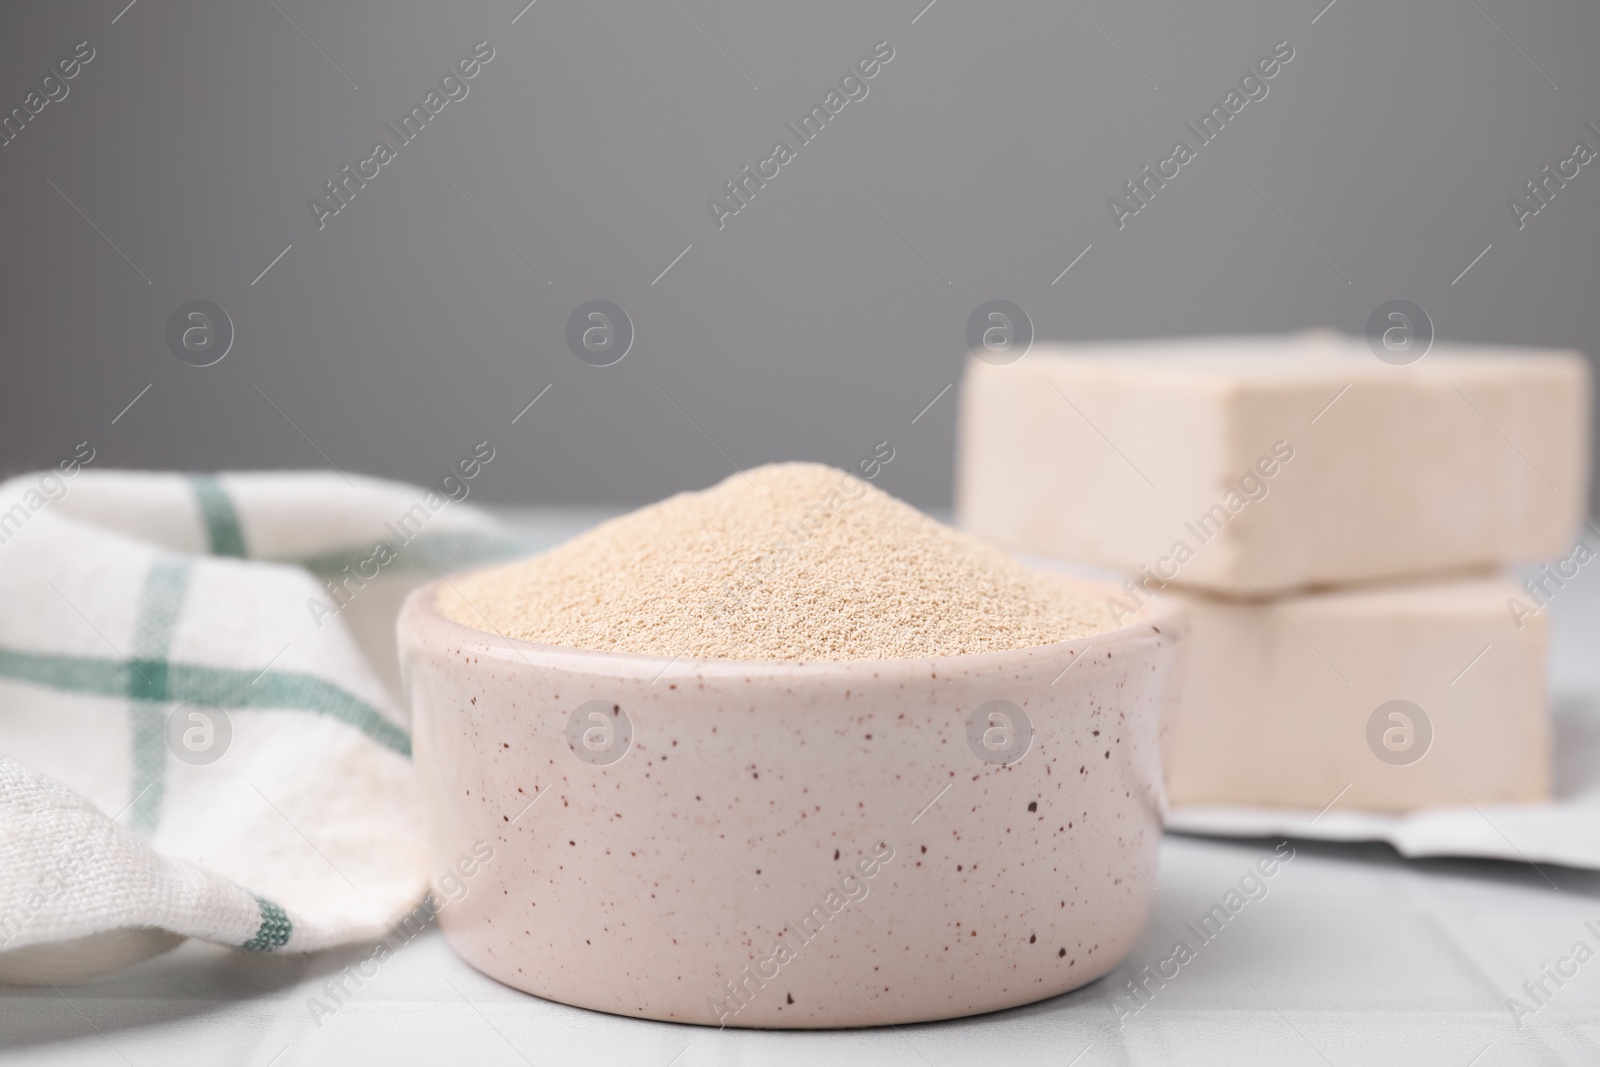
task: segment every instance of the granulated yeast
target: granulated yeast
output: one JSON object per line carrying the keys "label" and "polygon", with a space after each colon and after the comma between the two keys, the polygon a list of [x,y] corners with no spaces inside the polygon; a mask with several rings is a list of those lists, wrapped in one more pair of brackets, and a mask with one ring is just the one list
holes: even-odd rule
{"label": "granulated yeast", "polygon": [[1114,627],[1105,605],[1061,576],[1033,570],[972,536],[939,523],[851,474],[817,464],[789,463],[749,469],[701,492],[683,493],[601,525],[543,555],[471,573],[440,592],[440,611],[458,623],[541,644],[672,657],[759,660],[899,659],[1011,650],[1072,639]]}

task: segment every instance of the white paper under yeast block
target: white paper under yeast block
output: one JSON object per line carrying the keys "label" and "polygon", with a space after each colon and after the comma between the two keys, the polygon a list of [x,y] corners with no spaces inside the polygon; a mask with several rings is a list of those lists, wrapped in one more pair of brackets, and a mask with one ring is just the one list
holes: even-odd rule
{"label": "white paper under yeast block", "polygon": [[1448,573],[1554,556],[1564,550],[1587,512],[1590,384],[1587,360],[1577,352],[1436,345],[1420,362],[1399,368],[1379,361],[1362,342],[1329,333],[1288,337],[1036,348],[1015,365],[969,362],[961,394],[956,501],[961,524],[1016,550],[1072,559],[1236,597]]}
{"label": "white paper under yeast block", "polygon": [[1545,693],[1546,617],[1510,579],[1493,577],[1274,598],[1272,605],[1180,596],[1191,617],[1184,684],[1164,733],[1164,757],[1170,803],[1288,806],[1319,810],[1339,796],[1339,807],[1402,810],[1425,806],[1544,801],[1549,798],[1551,773],[1550,731]]}

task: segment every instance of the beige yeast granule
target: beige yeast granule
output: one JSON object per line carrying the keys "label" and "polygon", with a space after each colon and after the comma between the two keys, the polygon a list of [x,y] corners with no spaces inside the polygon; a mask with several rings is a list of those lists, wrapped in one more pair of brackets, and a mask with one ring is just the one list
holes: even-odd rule
{"label": "beige yeast granule", "polygon": [[813,463],[786,463],[745,470],[704,491],[683,493],[600,525],[542,555],[474,572],[441,588],[439,610],[458,623],[535,643],[668,657],[762,660],[902,659],[1010,650],[1067,640],[1113,628],[1114,621],[1103,603],[1062,576],[1032,570],[986,542],[933,520],[849,473]]}

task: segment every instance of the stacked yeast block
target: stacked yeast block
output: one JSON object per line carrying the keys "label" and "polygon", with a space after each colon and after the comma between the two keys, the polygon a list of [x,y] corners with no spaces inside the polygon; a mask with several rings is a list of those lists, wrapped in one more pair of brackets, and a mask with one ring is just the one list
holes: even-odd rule
{"label": "stacked yeast block", "polygon": [[1492,575],[1480,579],[1372,587],[1310,595],[1273,597],[1271,605],[1183,595],[1191,624],[1182,696],[1163,738],[1171,803],[1224,803],[1321,809],[1338,798],[1340,807],[1397,810],[1443,804],[1547,800],[1550,786],[1550,735],[1545,696],[1546,621],[1542,613],[1514,621],[1506,602],[1526,595],[1513,581]]}
{"label": "stacked yeast block", "polygon": [[1248,803],[1321,808],[1348,784],[1342,803],[1377,808],[1540,799],[1549,793],[1548,729],[1543,686],[1545,619],[1522,589],[1493,573],[1506,564],[1567,554],[1581,522],[1588,494],[1590,386],[1586,359],[1576,352],[1438,346],[1409,367],[1382,363],[1363,342],[1326,333],[1291,337],[1037,348],[1015,365],[968,364],[961,402],[956,508],[965,526],[1015,549],[1114,568],[1130,575],[1118,612],[1130,612],[1157,593],[1185,597],[1193,625],[1183,697],[1167,730],[1167,780],[1173,803]]}
{"label": "stacked yeast block", "polygon": [[[1146,566],[1188,586],[1240,596],[1439,573],[1562,554],[1581,520],[1587,495],[1588,366],[1580,354],[1437,346],[1418,363],[1401,368],[1380,362],[1361,341],[1310,333],[1300,337],[1039,348],[1009,367],[971,361],[963,384],[957,490],[959,515],[970,528],[1014,547],[1135,572]],[[1172,559],[1179,541],[1188,541],[1191,561]]]}

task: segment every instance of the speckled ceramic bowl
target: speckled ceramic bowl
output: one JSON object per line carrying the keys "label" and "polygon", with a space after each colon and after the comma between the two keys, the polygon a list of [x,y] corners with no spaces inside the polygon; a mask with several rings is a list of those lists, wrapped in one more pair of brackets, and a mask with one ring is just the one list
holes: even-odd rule
{"label": "speckled ceramic bowl", "polygon": [[399,618],[400,654],[413,714],[415,762],[430,833],[441,928],[457,953],[492,978],[542,997],[611,1013],[690,1023],[759,1027],[853,1027],[943,1019],[1005,1008],[1060,994],[1105,974],[1130,949],[1151,908],[1164,797],[1159,759],[1159,723],[1172,690],[1183,619],[1167,607],[1100,636],[1013,652],[917,660],[804,663],[678,660],[567,649],[515,641],[453,623],[436,611],[437,583],[414,592]]}

